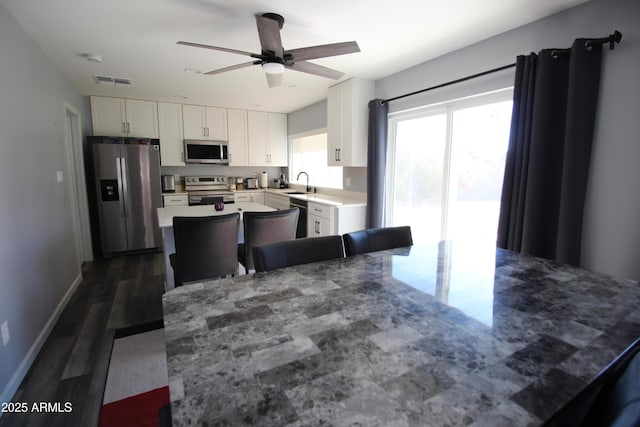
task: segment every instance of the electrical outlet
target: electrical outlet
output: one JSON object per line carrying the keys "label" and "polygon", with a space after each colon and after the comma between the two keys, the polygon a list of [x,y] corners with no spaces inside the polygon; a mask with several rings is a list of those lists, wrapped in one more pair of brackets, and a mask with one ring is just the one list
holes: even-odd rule
{"label": "electrical outlet", "polygon": [[349,177],[348,176],[345,180],[345,186],[350,187],[351,185],[351,178]]}
{"label": "electrical outlet", "polygon": [[62,171],[58,171],[56,172],[57,176],[57,181],[58,183],[62,183],[63,181],[63,173]]}
{"label": "electrical outlet", "polygon": [[8,325],[8,321],[3,322],[3,323],[1,327],[1,331],[3,344],[4,345],[6,346],[10,339],[9,329]]}

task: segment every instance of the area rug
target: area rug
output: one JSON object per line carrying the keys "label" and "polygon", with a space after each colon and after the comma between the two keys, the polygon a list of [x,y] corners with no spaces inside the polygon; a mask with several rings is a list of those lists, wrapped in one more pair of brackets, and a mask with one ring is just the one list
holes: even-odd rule
{"label": "area rug", "polygon": [[158,329],[132,335],[116,338],[113,346],[105,389],[99,427],[126,426],[158,426],[158,411],[164,405],[169,403],[169,396],[164,333],[164,329]]}

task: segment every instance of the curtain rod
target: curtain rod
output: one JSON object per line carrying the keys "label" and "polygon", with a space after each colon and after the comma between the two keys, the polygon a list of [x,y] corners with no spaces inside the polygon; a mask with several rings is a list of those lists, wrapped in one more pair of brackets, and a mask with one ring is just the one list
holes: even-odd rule
{"label": "curtain rod", "polygon": [[489,74],[511,68],[516,66],[516,63],[510,64],[482,72],[461,78],[420,90],[409,93],[391,98],[381,101],[382,104],[418,94],[440,88],[476,78]]}
{"label": "curtain rod", "polygon": [[[380,101],[382,104],[418,94],[451,85],[483,76],[489,74],[511,68],[516,66],[516,63],[506,65],[482,72],[454,80],[427,88],[402,95]],[[609,43],[609,49],[613,51],[615,44],[621,42],[622,34],[617,30],[612,35],[611,33],[608,37],[588,39],[584,45],[588,48],[596,44],[600,44]]]}

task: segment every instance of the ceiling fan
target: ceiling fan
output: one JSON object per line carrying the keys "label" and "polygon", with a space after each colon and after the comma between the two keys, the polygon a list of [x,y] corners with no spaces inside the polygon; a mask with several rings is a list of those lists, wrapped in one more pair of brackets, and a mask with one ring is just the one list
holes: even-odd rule
{"label": "ceiling fan", "polygon": [[280,32],[284,23],[284,19],[281,15],[274,13],[266,13],[255,16],[261,48],[260,54],[221,47],[183,41],[178,41],[176,44],[239,54],[255,58],[255,60],[210,71],[203,74],[212,75],[260,64],[265,73],[267,81],[269,87],[281,86],[284,68],[337,80],[342,77],[344,73],[306,61],[308,60],[358,52],[360,51],[358,44],[354,41],[314,46],[288,50],[284,49],[281,41]]}

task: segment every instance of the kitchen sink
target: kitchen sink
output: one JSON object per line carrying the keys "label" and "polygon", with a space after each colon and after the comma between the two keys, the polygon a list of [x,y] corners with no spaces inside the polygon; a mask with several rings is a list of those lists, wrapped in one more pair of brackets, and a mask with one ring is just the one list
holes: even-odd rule
{"label": "kitchen sink", "polygon": [[298,195],[307,194],[306,192],[296,191],[292,191],[290,192],[286,192],[286,194],[293,195]]}

